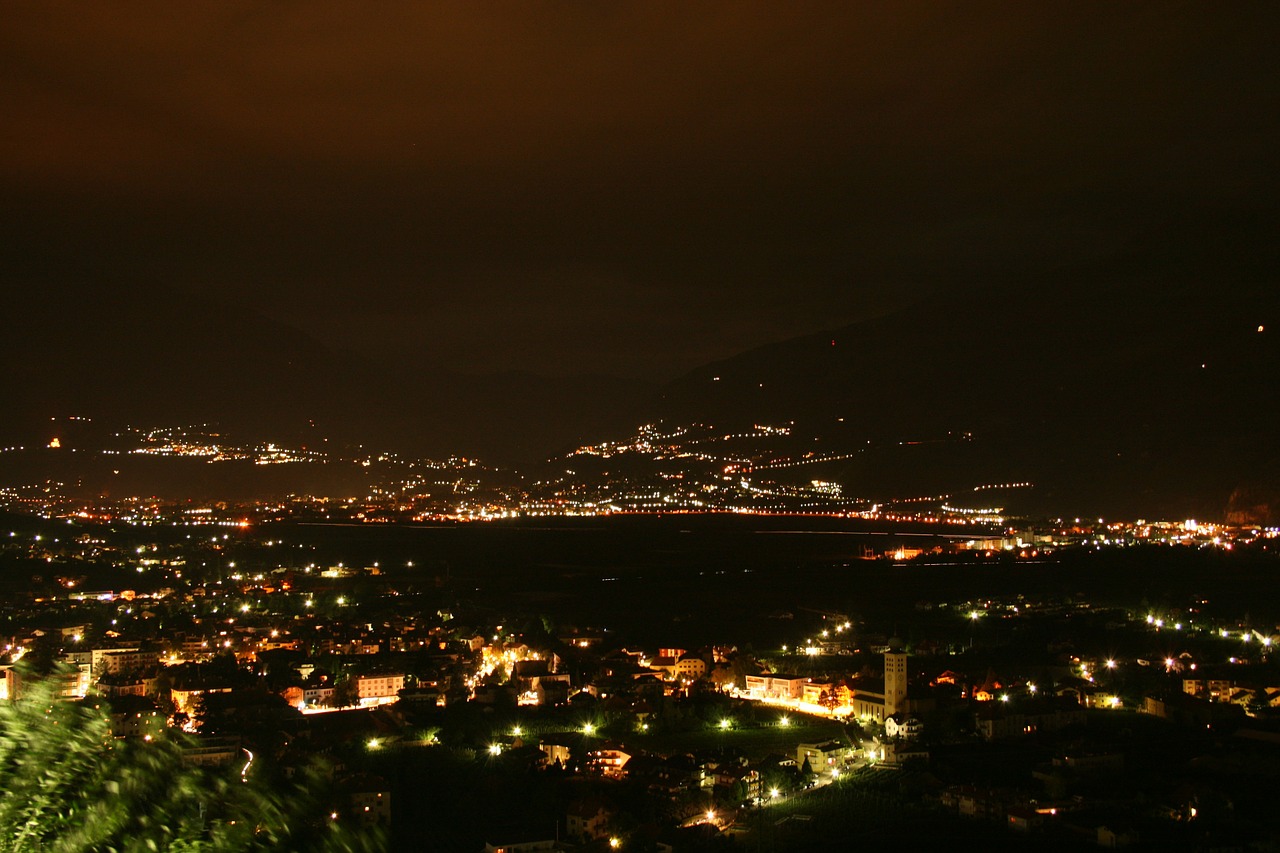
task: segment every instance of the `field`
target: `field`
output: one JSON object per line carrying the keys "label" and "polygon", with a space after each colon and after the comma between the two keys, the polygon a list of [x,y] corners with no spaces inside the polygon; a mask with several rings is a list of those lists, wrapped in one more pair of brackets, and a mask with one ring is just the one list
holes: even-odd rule
{"label": "field", "polygon": [[653,753],[662,754],[690,753],[710,749],[732,748],[739,750],[749,759],[758,759],[774,753],[794,756],[797,744],[819,742],[835,739],[847,742],[844,726],[838,722],[791,713],[788,718],[792,724],[786,726],[767,724],[756,727],[739,726],[725,730],[712,727],[690,731],[681,731],[651,735],[642,733],[628,736],[626,740],[628,745]]}

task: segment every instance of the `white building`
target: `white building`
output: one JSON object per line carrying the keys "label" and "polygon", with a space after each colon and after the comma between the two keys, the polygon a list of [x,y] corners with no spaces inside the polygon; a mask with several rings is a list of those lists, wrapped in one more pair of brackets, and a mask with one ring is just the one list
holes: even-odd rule
{"label": "white building", "polygon": [[800,676],[775,674],[773,675],[749,675],[745,677],[746,689],[750,698],[758,700],[798,700],[803,698],[804,685],[810,680]]}
{"label": "white building", "polygon": [[886,735],[890,738],[901,737],[907,739],[912,739],[919,736],[923,728],[921,721],[914,717],[901,712],[885,718],[884,723]]}
{"label": "white building", "polygon": [[358,676],[356,680],[357,696],[362,704],[375,704],[398,698],[399,691],[404,688],[404,674],[374,674]]}

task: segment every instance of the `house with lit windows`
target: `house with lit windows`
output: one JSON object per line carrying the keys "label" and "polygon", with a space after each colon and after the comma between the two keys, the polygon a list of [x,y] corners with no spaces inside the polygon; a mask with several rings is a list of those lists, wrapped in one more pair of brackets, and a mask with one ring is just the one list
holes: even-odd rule
{"label": "house with lit windows", "polygon": [[371,674],[358,676],[356,680],[357,696],[362,704],[372,704],[397,699],[400,690],[404,689],[404,681],[405,677],[403,673],[393,674]]}
{"label": "house with lit windows", "polygon": [[805,685],[811,680],[801,676],[785,674],[766,674],[764,675],[745,675],[745,682],[746,690],[750,698],[758,700],[802,700]]}

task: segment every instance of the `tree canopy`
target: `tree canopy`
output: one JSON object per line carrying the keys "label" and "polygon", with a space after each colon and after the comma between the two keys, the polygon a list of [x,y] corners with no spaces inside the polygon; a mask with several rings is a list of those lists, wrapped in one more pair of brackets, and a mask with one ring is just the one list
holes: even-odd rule
{"label": "tree canopy", "polygon": [[4,779],[0,802],[0,851],[52,851],[68,853],[83,851],[283,851],[288,850],[353,851],[378,849],[380,838],[330,818],[332,803],[326,802],[322,776],[314,767],[289,784],[267,786],[251,774],[242,779],[240,765],[220,773],[189,765],[183,758],[184,735],[172,731],[150,741],[113,738],[107,710],[91,702],[71,702],[58,698],[56,678],[24,682],[22,699],[0,702],[0,779]]}

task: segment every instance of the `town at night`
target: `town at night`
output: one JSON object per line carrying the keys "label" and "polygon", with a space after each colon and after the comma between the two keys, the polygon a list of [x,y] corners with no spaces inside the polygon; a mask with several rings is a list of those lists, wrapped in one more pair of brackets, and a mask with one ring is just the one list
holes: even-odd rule
{"label": "town at night", "polygon": [[1280,90],[1272,6],[931,4],[455,4],[162,6],[130,0],[109,6],[19,4],[0,29],[0,188],[8,215],[0,258],[0,851],[439,851],[443,853],[740,853],[855,849],[1265,851],[1280,850],[1280,279]]}

